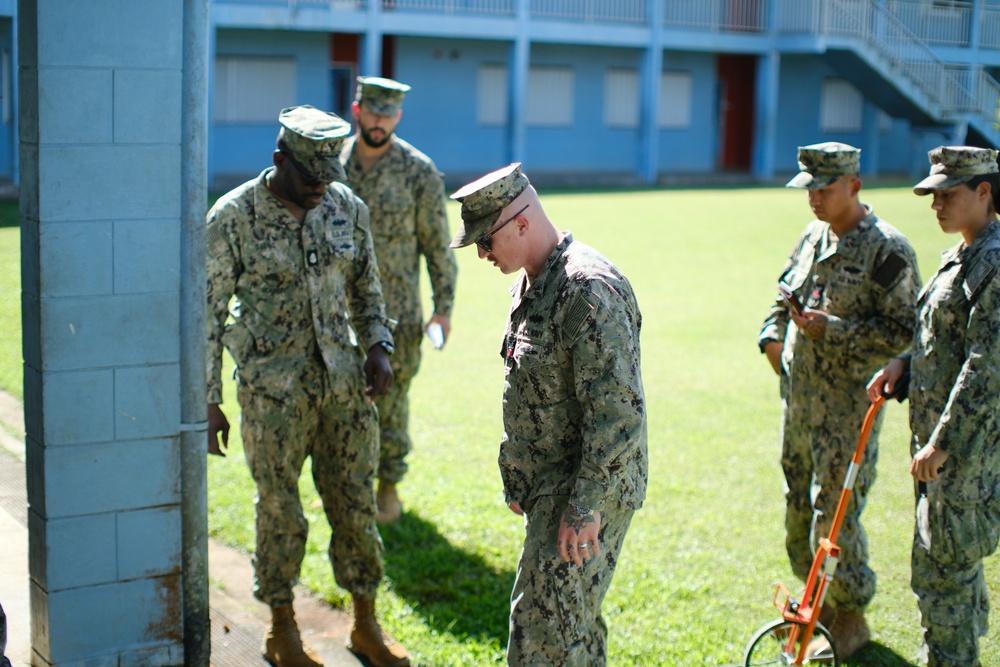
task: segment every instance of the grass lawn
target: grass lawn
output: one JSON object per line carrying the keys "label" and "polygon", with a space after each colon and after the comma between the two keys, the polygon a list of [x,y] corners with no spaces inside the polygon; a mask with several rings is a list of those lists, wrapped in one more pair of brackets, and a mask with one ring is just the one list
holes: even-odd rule
{"label": "grass lawn", "polygon": [[[603,609],[610,628],[610,665],[714,665],[737,663],[755,628],[778,615],[770,603],[777,581],[797,590],[784,554],[782,480],[779,464],[777,380],[756,348],[756,334],[774,293],[778,271],[810,215],[803,192],[772,188],[541,193],[552,221],[610,257],[632,280],[643,314],[643,371],[649,418],[650,473],[648,501],[634,520],[615,579]],[[510,299],[507,289],[513,278],[476,259],[475,249],[459,250],[460,280],[451,341],[441,353],[425,345],[423,366],[411,392],[411,432],[415,444],[410,473],[400,488],[406,512],[400,524],[385,529],[386,575],[379,606],[387,626],[423,666],[500,664],[506,640],[508,599],[523,533],[522,522],[503,505],[496,459],[501,427],[502,366],[497,353]],[[881,442],[880,475],[864,515],[879,587],[869,615],[874,642],[846,664],[869,667],[915,665],[920,640],[916,605],[908,586],[912,514],[905,406],[890,404]],[[253,543],[253,487],[241,455],[238,434],[232,440],[228,459],[209,459],[210,531],[216,539],[251,550]],[[915,197],[907,187],[869,187],[862,198],[912,239],[925,279],[936,268],[940,252],[958,240],[940,233],[926,199]],[[325,554],[330,532],[308,474],[303,474],[302,493],[312,532],[302,580],[336,606],[346,604],[346,594],[335,585]],[[0,250],[8,260],[0,276],[7,294],[17,294],[17,229],[0,228]],[[3,355],[2,387],[19,395],[20,356]],[[995,630],[981,643],[984,665],[1000,664],[1000,643]],[[16,336],[19,312],[2,312],[5,348]],[[231,381],[223,408],[235,424],[238,410]],[[997,559],[988,560],[988,580],[997,582]],[[453,229],[459,222],[458,209],[450,208]]]}
{"label": "grass lawn", "polygon": [[2,297],[0,301],[0,389],[21,398],[23,396],[21,354],[20,249],[19,217],[18,202],[14,200],[0,200],[0,293]]}

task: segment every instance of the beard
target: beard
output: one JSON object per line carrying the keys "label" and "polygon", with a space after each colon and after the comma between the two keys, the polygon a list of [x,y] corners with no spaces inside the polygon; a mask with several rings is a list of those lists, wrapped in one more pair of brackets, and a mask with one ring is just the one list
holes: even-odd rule
{"label": "beard", "polygon": [[361,131],[361,137],[365,144],[372,148],[379,148],[383,146],[391,139],[392,135],[391,133],[383,133],[382,138],[377,140],[372,137],[369,130],[362,128]]}

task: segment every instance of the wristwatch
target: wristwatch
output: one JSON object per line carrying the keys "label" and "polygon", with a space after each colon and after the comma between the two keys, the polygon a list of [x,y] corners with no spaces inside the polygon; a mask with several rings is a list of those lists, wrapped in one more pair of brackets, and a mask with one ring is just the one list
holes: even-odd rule
{"label": "wristwatch", "polygon": [[376,344],[383,347],[388,355],[392,355],[394,351],[394,346],[392,343],[385,341],[380,341]]}

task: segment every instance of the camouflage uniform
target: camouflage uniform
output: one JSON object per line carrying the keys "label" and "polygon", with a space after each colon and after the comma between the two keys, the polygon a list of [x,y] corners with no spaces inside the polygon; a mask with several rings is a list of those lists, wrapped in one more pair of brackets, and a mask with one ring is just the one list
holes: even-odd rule
{"label": "camouflage uniform", "polygon": [[9,659],[5,656],[5,652],[7,643],[7,625],[6,616],[2,607],[0,604],[0,667],[12,667]]}
{"label": "camouflage uniform", "polygon": [[[629,282],[606,258],[566,234],[529,287],[524,273],[512,289],[513,302],[501,352],[506,371],[503,399],[505,429],[500,446],[499,462],[506,501],[519,503],[525,514],[526,536],[511,599],[510,636],[507,657],[509,665],[605,665],[607,630],[599,609],[611,581],[632,516],[645,500],[647,472],[647,440],[645,406],[641,379],[639,339],[641,315]],[[465,228],[452,245],[470,244],[495,222],[500,211],[528,185],[518,168],[507,176],[468,195],[462,195]],[[601,511],[600,553],[580,567],[561,559],[555,547],[561,519],[568,504]],[[475,198],[493,201],[494,214],[475,224]]]}
{"label": "camouflage uniform", "polygon": [[[838,239],[827,223],[816,219],[805,228],[779,278],[790,286],[805,306],[830,314],[822,339],[808,339],[791,320],[780,296],[762,325],[758,340],[761,350],[770,341],[784,341],[780,387],[782,404],[781,461],[786,483],[786,547],[793,572],[804,581],[809,572],[819,538],[828,535],[869,402],[865,388],[872,374],[907,345],[912,335],[913,308],[920,283],[914,251],[900,232],[877,217],[867,205],[868,214],[853,231]],[[875,593],[876,578],[868,563],[868,542],[860,517],[876,475],[878,421],[874,425],[839,537],[841,559],[826,599],[833,607],[861,614]],[[850,151],[804,153],[799,149],[803,172],[788,185],[808,187],[801,177],[818,174],[834,179],[855,171],[856,155],[845,172],[838,161]]]}
{"label": "camouflage uniform", "polygon": [[[272,168],[220,198],[207,216],[208,338],[207,361],[208,403],[221,403],[221,353],[224,344],[236,361],[245,455],[257,486],[256,511],[255,596],[273,607],[290,604],[304,554],[308,526],[299,499],[298,480],[305,457],[311,456],[314,481],[333,531],[329,552],[338,584],[355,595],[372,599],[382,575],[382,544],[376,527],[373,482],[378,451],[376,410],[365,398],[364,352],[379,342],[391,343],[365,204],[343,184],[331,183],[319,206],[308,211],[302,224],[282,206],[265,185]],[[232,324],[226,325],[229,300],[238,297]],[[360,343],[353,342],[347,315]]]}
{"label": "camouflage uniform", "polygon": [[[996,550],[1000,528],[1000,278],[1000,223],[993,222],[967,247],[963,242],[944,253],[940,267],[919,296],[916,332],[911,353],[903,357],[910,367],[910,418],[913,454],[929,443],[950,454],[937,480],[916,484],[917,501],[912,560],[911,585],[918,598],[929,664],[952,667],[978,665],[978,638],[987,633],[989,604],[982,560]],[[952,171],[986,154],[990,161],[982,167],[996,172],[996,151],[984,149],[934,149],[931,161]],[[940,187],[954,187],[946,182],[915,188],[919,195]]]}
{"label": "camouflage uniform", "polygon": [[[389,391],[377,399],[380,418],[381,444],[380,480],[395,483],[401,480],[407,469],[405,458],[413,446],[408,431],[408,393],[411,382],[419,369],[423,321],[420,293],[420,257],[424,255],[432,289],[435,314],[450,317],[453,304],[458,265],[450,248],[443,180],[430,158],[397,136],[393,136],[391,146],[368,173],[364,172],[353,148],[360,137],[356,135],[347,140],[341,153],[349,187],[370,206],[373,239],[381,275],[387,315],[399,322],[394,331],[395,351],[391,359],[395,382]],[[399,105],[390,103],[403,95],[377,84],[388,80],[372,77],[360,77],[359,100],[367,104],[378,102],[377,111],[393,116]]]}

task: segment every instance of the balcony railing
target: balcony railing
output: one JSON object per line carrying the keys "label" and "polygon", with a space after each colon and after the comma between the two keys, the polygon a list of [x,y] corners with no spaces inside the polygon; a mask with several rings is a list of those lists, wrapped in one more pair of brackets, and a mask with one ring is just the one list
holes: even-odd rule
{"label": "balcony railing", "polygon": [[395,10],[441,12],[448,14],[492,15],[513,15],[515,11],[515,0],[382,0],[383,11],[391,11]]}
{"label": "balcony railing", "polygon": [[1000,8],[994,8],[984,7],[982,10],[980,44],[982,48],[1000,49]]}
{"label": "balcony railing", "polygon": [[858,40],[894,74],[904,77],[932,102],[940,104],[947,74],[943,63],[925,42],[919,39],[898,19],[881,6],[869,0],[781,0],[778,16],[778,32],[804,32],[845,37]]}
{"label": "balcony railing", "polygon": [[885,65],[890,75],[906,79],[931,102],[939,106],[945,116],[972,114],[989,123],[996,123],[1000,85],[979,67],[945,64],[926,43],[889,9],[869,0],[780,0],[777,31],[782,32],[802,32],[849,37],[858,40]]}
{"label": "balcony railing", "polygon": [[767,0],[662,0],[664,4],[664,26],[699,28],[715,31],[760,32],[766,29],[766,18]]}
{"label": "balcony railing", "polygon": [[960,46],[968,46],[970,41],[970,21],[972,10],[972,2],[955,2],[947,7],[936,6],[928,3],[903,0],[890,0],[886,4],[886,9],[892,14],[916,36],[927,43]]}
{"label": "balcony railing", "polygon": [[998,105],[1000,105],[1000,83],[983,71],[981,66],[948,65],[948,69],[951,74],[951,80],[955,83],[944,91],[947,107],[957,112],[976,113],[988,118],[991,114],[994,120],[998,120]]}
{"label": "balcony railing", "polygon": [[531,16],[535,18],[577,21],[588,23],[607,23],[648,24],[647,11],[649,0],[531,0]]}
{"label": "balcony railing", "polygon": [[329,9],[364,9],[368,0],[211,0],[211,2],[221,4],[270,5],[293,9],[299,7]]}

